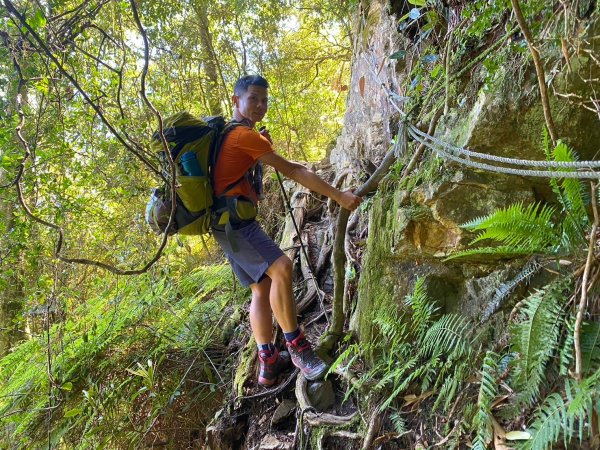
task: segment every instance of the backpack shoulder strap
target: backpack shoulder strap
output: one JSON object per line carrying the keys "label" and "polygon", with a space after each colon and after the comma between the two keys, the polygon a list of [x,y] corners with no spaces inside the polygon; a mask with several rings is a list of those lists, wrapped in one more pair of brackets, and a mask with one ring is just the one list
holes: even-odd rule
{"label": "backpack shoulder strap", "polygon": [[[243,121],[237,121],[231,120],[225,124],[225,125],[216,136],[215,140],[213,142],[213,148],[211,149],[210,160],[210,172],[211,182],[214,187],[214,178],[213,180],[214,173],[213,171],[218,159],[219,154],[224,140],[227,134],[235,128],[241,125],[248,125]],[[219,197],[223,196],[243,180],[247,176],[245,174],[237,180],[232,183],[228,185]]]}

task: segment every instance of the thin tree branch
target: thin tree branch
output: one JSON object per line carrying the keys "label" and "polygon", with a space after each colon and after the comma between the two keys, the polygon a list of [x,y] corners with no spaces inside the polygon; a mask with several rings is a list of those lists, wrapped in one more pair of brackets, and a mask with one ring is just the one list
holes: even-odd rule
{"label": "thin tree branch", "polygon": [[545,81],[545,74],[543,65],[530,30],[524,17],[518,0],[511,0],[512,5],[519,25],[527,42],[531,54],[533,59],[536,71],[546,125],[553,145],[555,146],[558,140],[558,138],[552,116],[551,111],[547,87]]}
{"label": "thin tree branch", "polygon": [[22,178],[24,173],[26,161],[30,158],[31,152],[29,144],[22,134],[22,130],[25,124],[25,116],[22,106],[22,96],[21,91],[25,85],[25,80],[22,75],[17,59],[13,52],[11,51],[13,62],[18,68],[19,82],[16,98],[16,108],[20,121],[15,130],[17,137],[24,149],[25,153],[19,166],[16,177],[13,183],[16,187],[18,200],[20,204],[23,208],[27,216],[36,222],[41,224],[54,230],[58,233],[58,240],[55,247],[55,257],[67,263],[76,263],[94,266],[105,269],[113,273],[121,275],[132,275],[144,273],[160,258],[167,241],[167,234],[164,235],[161,245],[154,256],[145,266],[140,269],[132,270],[123,270],[102,262],[92,260],[83,258],[68,258],[61,255],[61,251],[64,240],[64,233],[61,227],[53,223],[36,216],[31,210],[25,200],[22,185]]}
{"label": "thin tree branch", "polygon": [[105,67],[111,71],[117,74],[119,74],[122,72],[118,69],[114,68],[99,58],[91,54],[79,46],[75,44],[74,43],[74,47],[79,51],[90,58],[91,59],[95,61],[99,64]]}
{"label": "thin tree branch", "polygon": [[102,121],[116,138],[125,148],[136,156],[153,172],[158,176],[161,176],[160,171],[136,149],[129,145],[103,114],[99,106],[94,103],[73,76],[69,74],[62,64],[50,50],[46,44],[27,22],[22,14],[16,8],[10,0],[3,0],[4,4],[8,10],[21,24],[31,35],[41,48],[53,62],[59,70],[73,85],[80,93],[84,99],[94,110]]}
{"label": "thin tree branch", "polygon": [[[404,178],[410,174],[420,159],[426,147],[424,143],[421,143],[413,155],[409,163],[403,171],[402,174],[402,178]],[[441,108],[436,111],[433,117],[428,128],[428,133],[431,137],[435,131],[438,122],[442,114],[443,110]]]}
{"label": "thin tree branch", "polygon": [[24,197],[22,183],[22,179],[24,172],[25,163],[31,155],[31,151],[28,143],[22,135],[22,129],[25,123],[25,115],[22,108],[22,97],[20,91],[23,85],[23,80],[21,79],[19,85],[19,89],[16,100],[18,113],[20,121],[15,130],[17,136],[25,151],[25,154],[19,167],[15,184],[19,203],[23,208],[27,216],[34,221],[54,230],[58,233],[58,238],[54,252],[56,258],[68,263],[76,263],[94,266],[105,269],[113,273],[120,275],[134,275],[146,272],[161,256],[167,240],[166,233],[156,254],[146,265],[139,269],[131,270],[122,270],[103,262],[82,258],[68,258],[61,255],[61,252],[64,240],[64,232],[60,226],[36,216],[31,210]]}
{"label": "thin tree branch", "polygon": [[587,305],[587,298],[588,290],[587,288],[590,271],[594,257],[596,242],[596,234],[600,220],[598,213],[596,195],[596,184],[591,182],[592,205],[594,217],[594,221],[589,240],[588,254],[582,281],[580,302],[576,318],[574,333],[575,359],[575,368],[574,377],[576,381],[581,381],[582,377],[582,358],[580,334],[583,318]]}
{"label": "thin tree branch", "polygon": [[162,117],[160,113],[146,95],[146,77],[148,72],[149,60],[149,44],[147,34],[140,20],[136,5],[134,0],[129,0],[134,18],[144,42],[144,65],[141,78],[141,88],[140,93],[145,103],[152,111],[156,117],[159,125],[158,132],[166,158],[169,164],[170,178],[171,211],[168,223],[166,227],[161,246],[161,252],[166,244],[168,233],[175,219],[175,214],[177,202],[176,193],[176,168],[168,144],[164,135],[164,126]]}

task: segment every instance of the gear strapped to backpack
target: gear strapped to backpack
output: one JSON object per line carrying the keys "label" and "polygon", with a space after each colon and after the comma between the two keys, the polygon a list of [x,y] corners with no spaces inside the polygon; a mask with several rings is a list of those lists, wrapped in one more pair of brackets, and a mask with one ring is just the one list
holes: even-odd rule
{"label": "gear strapped to backpack", "polygon": [[[226,198],[225,194],[245,178],[260,179],[263,174],[259,163],[241,178],[228,186],[218,199],[213,197],[212,170],[216,162],[221,145],[226,134],[241,123],[232,121],[227,123],[219,116],[199,119],[186,112],[180,112],[165,119],[163,133],[168,145],[175,168],[176,204],[174,222],[169,230],[167,229],[172,207],[170,191],[171,185],[167,184],[163,187],[154,189],[146,208],[146,221],[155,232],[172,234],[197,235],[208,233],[211,221],[211,214],[216,216],[217,223],[228,223],[232,220],[244,220],[253,219],[256,215],[256,205],[243,198]],[[152,135],[151,148],[157,152],[162,163],[166,180],[170,178],[169,164],[158,131]],[[259,181],[255,184],[257,191],[261,190]]]}

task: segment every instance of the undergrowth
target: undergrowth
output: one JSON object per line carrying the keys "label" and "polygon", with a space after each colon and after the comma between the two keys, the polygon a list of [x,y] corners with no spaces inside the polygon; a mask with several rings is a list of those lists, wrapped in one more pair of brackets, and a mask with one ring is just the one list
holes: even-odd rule
{"label": "undergrowth", "polygon": [[0,361],[0,448],[33,448],[62,445],[71,448],[102,448],[133,447],[178,439],[185,441],[184,446],[192,445],[201,436],[203,425],[210,419],[211,407],[220,404],[222,388],[230,382],[231,362],[226,346],[234,330],[235,313],[245,294],[243,289],[233,293],[230,287],[230,271],[227,265],[201,267],[181,275],[167,273],[159,275],[147,274],[119,282],[75,308],[64,322],[53,325],[49,332],[22,343]]}
{"label": "undergrowth", "polygon": [[[597,313],[598,295],[592,284],[581,286],[581,275],[591,227],[591,206],[585,183],[577,180],[559,178],[550,182],[556,198],[556,205],[518,203],[471,221],[463,227],[479,233],[471,243],[491,242],[495,244],[466,250],[451,256],[457,258],[480,254],[496,254],[504,257],[527,256],[535,267],[515,283],[526,282],[553,259],[567,258],[579,268],[573,272],[551,271],[550,281],[536,289],[530,288],[507,317],[508,323],[499,342],[487,342],[485,322],[471,322],[459,315],[438,313],[435,300],[426,296],[426,278],[417,279],[413,292],[399,304],[389,302],[374,312],[375,338],[371,343],[351,344],[348,336],[345,349],[333,365],[359,373],[345,395],[364,395],[383,412],[388,413],[392,426],[400,435],[409,429],[409,420],[422,426],[435,415],[442,414],[447,422],[445,444],[457,447],[467,441],[472,448],[483,450],[501,444],[506,436],[511,437],[510,447],[543,450],[562,445],[567,449],[598,445],[600,439],[598,417],[600,405],[600,323]],[[590,306],[581,329],[574,331],[581,289],[590,290]],[[549,152],[546,140],[547,159],[554,161],[576,161],[576,155],[562,142]],[[582,380],[578,382],[573,375],[575,360],[575,332],[580,334],[582,367]]]}

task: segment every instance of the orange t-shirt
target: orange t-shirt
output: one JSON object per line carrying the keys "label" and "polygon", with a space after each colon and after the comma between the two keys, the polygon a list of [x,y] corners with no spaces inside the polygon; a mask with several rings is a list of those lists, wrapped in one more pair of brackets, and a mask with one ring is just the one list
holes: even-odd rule
{"label": "orange t-shirt", "polygon": [[[273,151],[271,143],[263,136],[255,130],[243,125],[239,125],[232,130],[226,135],[221,147],[217,161],[214,170],[214,189],[216,197],[221,195],[226,188],[231,184],[241,179],[256,162],[258,158]],[[241,195],[250,198],[253,202],[257,203],[257,196],[249,181],[245,178],[225,194],[228,196],[236,196]]]}

